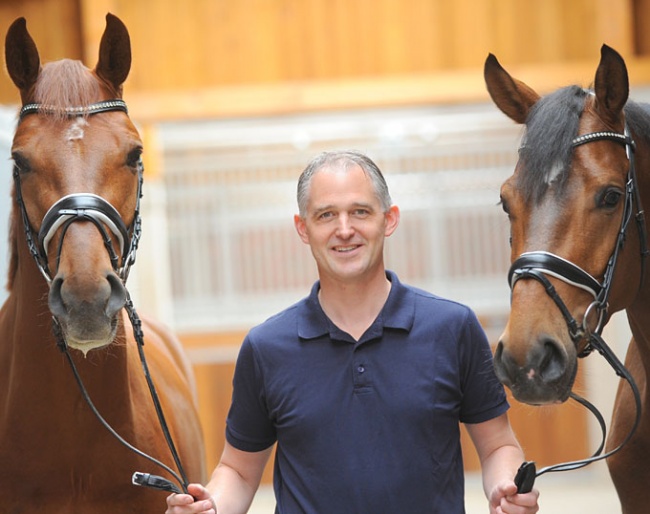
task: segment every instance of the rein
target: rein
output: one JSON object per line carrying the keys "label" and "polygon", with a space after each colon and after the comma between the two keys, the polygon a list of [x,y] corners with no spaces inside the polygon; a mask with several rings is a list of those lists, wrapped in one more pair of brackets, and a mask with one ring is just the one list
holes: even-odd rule
{"label": "rein", "polygon": [[[603,356],[619,377],[627,381],[634,395],[636,410],[635,422],[625,439],[615,448],[602,455],[606,438],[606,426],[602,415],[590,402],[571,392],[570,397],[589,409],[598,420],[602,433],[602,442],[594,454],[588,458],[549,466],[537,471],[534,462],[523,462],[515,478],[519,493],[529,492],[532,488],[536,477],[548,472],[565,471],[582,468],[593,462],[605,459],[620,451],[631,438],[639,425],[642,405],[638,388],[632,376],[601,336],[605,323],[613,277],[617,261],[625,240],[627,229],[636,203],[637,212],[634,216],[638,230],[641,254],[641,285],[645,274],[645,258],[649,255],[644,214],[637,182],[634,154],[636,145],[630,136],[626,125],[624,134],[612,132],[595,132],[576,137],[572,142],[572,149],[594,141],[609,140],[624,145],[629,162],[626,185],[623,215],[614,250],[608,261],[602,284],[577,265],[552,253],[541,251],[526,252],[514,261],[508,273],[508,281],[512,291],[518,280],[530,278],[539,281],[561,312],[566,322],[571,339],[576,345],[586,337],[587,344],[577,357],[585,357],[595,350]],[[547,275],[589,292],[595,298],[587,308],[581,324],[576,321],[549,280]],[[588,319],[593,310],[597,315],[596,330],[590,330]]]}
{"label": "rein", "polygon": [[[131,267],[134,263],[141,232],[140,206],[144,169],[141,159],[138,165],[138,182],[135,212],[131,225],[127,227],[116,209],[102,197],[88,193],[78,193],[65,196],[54,203],[43,218],[39,232],[36,236],[29,220],[22,194],[19,169],[14,165],[13,175],[16,199],[22,217],[28,249],[50,288],[52,284],[53,277],[48,264],[48,245],[57,231],[63,229],[58,244],[56,263],[59,263],[65,234],[72,223],[79,221],[91,221],[101,234],[113,268],[125,287],[126,297],[125,308],[131,322],[143,371],[163,434],[176,465],[178,473],[162,462],[134,447],[115,431],[99,412],[92,401],[83,383],[69,351],[68,346],[57,318],[53,316],[52,330],[58,347],[65,355],[84,399],[101,424],[121,443],[130,450],[164,469],[180,484],[181,488],[162,477],[136,472],[132,478],[132,483],[175,492],[187,492],[188,481],[173,441],[149,370],[144,351],[144,337],[141,327],[141,321],[136,311],[125,284]],[[69,117],[96,114],[111,111],[120,111],[128,113],[126,103],[120,99],[113,99],[92,104],[86,107],[70,107],[62,110]],[[23,105],[18,120],[30,114],[60,112],[61,110],[35,103]],[[119,255],[115,252],[111,235],[115,236],[119,244]]]}

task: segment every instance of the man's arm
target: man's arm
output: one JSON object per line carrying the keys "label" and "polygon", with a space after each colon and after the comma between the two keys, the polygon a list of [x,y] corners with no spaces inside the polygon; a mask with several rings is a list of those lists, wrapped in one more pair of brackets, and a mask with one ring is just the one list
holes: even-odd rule
{"label": "man's arm", "polygon": [[526,494],[516,494],[517,488],[514,482],[514,478],[519,467],[524,460],[524,454],[510,426],[506,412],[496,418],[478,424],[466,424],[467,429],[477,451],[481,464],[484,491],[489,501],[491,514],[514,513],[524,513],[531,514],[537,512],[539,508],[537,501],[539,495],[538,491],[534,490]]}
{"label": "man's arm", "polygon": [[226,441],[221,460],[215,469],[209,482],[205,487],[198,484],[191,484],[188,488],[191,495],[173,494],[167,498],[167,514],[191,514],[200,513],[237,514],[245,514],[250,506],[257,490],[266,464],[272,452],[272,447],[259,452],[247,452],[236,449]]}

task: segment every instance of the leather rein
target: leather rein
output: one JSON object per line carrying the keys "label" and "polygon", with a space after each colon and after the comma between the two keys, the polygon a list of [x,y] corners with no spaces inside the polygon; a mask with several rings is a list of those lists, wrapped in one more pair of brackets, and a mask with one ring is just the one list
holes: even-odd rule
{"label": "leather rein", "polygon": [[[63,240],[70,225],[78,221],[91,221],[101,234],[113,268],[125,287],[126,297],[125,308],[131,322],[143,370],[162,431],[174,460],[178,473],[163,463],[133,446],[114,430],[95,407],[83,383],[69,351],[68,346],[57,318],[52,316],[52,329],[58,348],[65,354],[83,397],[102,425],[127,448],[164,469],[180,484],[180,488],[164,478],[137,472],[132,477],[133,483],[175,492],[187,492],[188,481],[173,441],[161,407],[157,392],[151,377],[144,352],[144,337],[141,327],[141,322],[126,287],[129,270],[134,263],[141,232],[140,202],[141,198],[144,169],[141,158],[138,164],[138,185],[135,211],[132,223],[127,227],[116,209],[105,198],[89,193],[77,193],[68,195],[55,202],[43,218],[40,229],[36,235],[28,216],[22,194],[20,171],[16,165],[13,170],[16,200],[21,213],[28,250],[50,288],[52,284],[53,276],[48,264],[48,249],[50,241],[58,230],[62,230],[58,245],[56,263],[60,262]],[[126,103],[119,98],[95,103],[85,107],[64,108],[64,113],[69,117],[92,115],[112,111],[121,111],[128,114]],[[26,115],[52,113],[61,111],[38,103],[31,103],[23,106],[19,115],[19,123]],[[115,251],[111,235],[115,237],[119,245],[119,254]]]}
{"label": "leather rein", "polygon": [[[571,391],[570,397],[590,410],[598,420],[602,433],[602,442],[594,454],[588,458],[549,466],[536,471],[534,462],[523,462],[515,479],[520,494],[532,490],[535,478],[547,472],[574,470],[596,461],[606,459],[621,450],[635,432],[640,422],[641,410],[641,401],[638,387],[628,370],[602,338],[602,332],[607,316],[608,302],[617,261],[625,240],[627,229],[636,204],[635,220],[638,229],[641,253],[641,286],[645,271],[645,258],[649,255],[645,220],[637,180],[634,155],[636,146],[626,126],[623,134],[607,131],[590,133],[576,137],[571,143],[572,149],[594,141],[609,140],[624,145],[629,163],[626,183],[623,215],[614,250],[608,261],[602,283],[597,280],[577,265],[553,253],[542,251],[525,252],[512,263],[508,275],[509,285],[512,291],[519,279],[534,279],[541,283],[564,317],[572,341],[575,345],[586,338],[587,344],[577,357],[585,357],[595,350],[603,356],[619,377],[627,381],[633,393],[636,406],[636,415],[634,423],[626,438],[615,448],[603,454],[607,429],[602,415],[591,403]],[[576,321],[548,278],[548,275],[592,294],[593,302],[587,307],[581,324]],[[595,329],[591,330],[588,321],[592,313],[596,314],[597,323]]]}

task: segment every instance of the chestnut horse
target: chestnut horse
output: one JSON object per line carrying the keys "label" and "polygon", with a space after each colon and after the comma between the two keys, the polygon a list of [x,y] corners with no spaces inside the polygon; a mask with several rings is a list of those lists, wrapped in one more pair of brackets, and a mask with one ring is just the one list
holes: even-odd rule
{"label": "chestnut horse", "polygon": [[[650,409],[646,378],[650,369],[650,288],[647,257],[647,233],[642,204],[650,205],[650,107],[628,101],[629,87],[626,64],[619,54],[604,44],[592,91],[570,85],[542,98],[531,88],[508,74],[493,55],[487,57],[484,70],[487,88],[495,104],[514,121],[526,127],[515,172],[501,187],[501,203],[510,220],[512,265],[509,276],[511,288],[511,312],[495,353],[495,369],[500,380],[511,389],[516,399],[529,404],[547,404],[565,401],[571,392],[578,365],[577,358],[587,354],[613,312],[625,309],[633,336],[624,363],[640,389],[641,418],[638,428],[620,451],[608,458],[609,469],[625,514],[647,513],[650,500]],[[623,380],[619,383],[607,447],[608,451],[620,445],[631,432],[637,414],[632,389]]]}
{"label": "chestnut horse", "polygon": [[[162,512],[166,493],[130,484],[134,471],[173,476],[122,444],[100,422],[83,398],[66,356],[70,357],[96,409],[127,443],[175,469],[145,378],[131,322],[124,308],[129,296],[124,284],[140,232],[139,208],[142,143],[121,99],[122,86],[131,67],[129,31],[117,17],[108,14],[95,70],[90,70],[77,61],[65,60],[40,65],[39,53],[22,17],[11,24],[6,37],[6,67],[20,94],[23,105],[13,141],[14,185],[10,235],[9,295],[0,313],[0,511],[5,512],[89,513]],[[170,432],[190,481],[205,480],[204,450],[191,369],[179,343],[162,325],[143,319],[142,330],[151,373]]]}

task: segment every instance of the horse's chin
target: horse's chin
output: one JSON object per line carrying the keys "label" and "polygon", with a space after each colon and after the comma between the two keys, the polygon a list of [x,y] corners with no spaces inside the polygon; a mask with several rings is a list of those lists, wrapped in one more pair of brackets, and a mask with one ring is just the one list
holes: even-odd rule
{"label": "horse's chin", "polygon": [[106,318],[100,322],[93,323],[93,319],[58,319],[58,324],[63,338],[67,347],[77,350],[83,353],[85,358],[90,351],[109,346],[116,338],[119,325],[119,317],[116,316],[112,319]]}
{"label": "horse's chin", "polygon": [[108,346],[112,342],[112,338],[107,340],[93,340],[79,341],[68,339],[66,342],[68,347],[82,352],[85,358],[90,351]]}
{"label": "horse's chin", "polygon": [[62,331],[67,347],[77,350],[83,353],[85,358],[90,351],[95,350],[109,346],[115,340],[117,331],[117,324],[115,321],[90,334],[87,330],[75,330],[71,327],[62,326]]}
{"label": "horse's chin", "polygon": [[548,405],[556,405],[564,402],[568,400],[571,393],[571,388],[574,380],[570,380],[565,384],[555,384],[551,387],[543,387],[538,384],[534,385],[530,383],[524,385],[520,384],[511,386],[510,390],[515,399],[519,402],[537,406]]}

